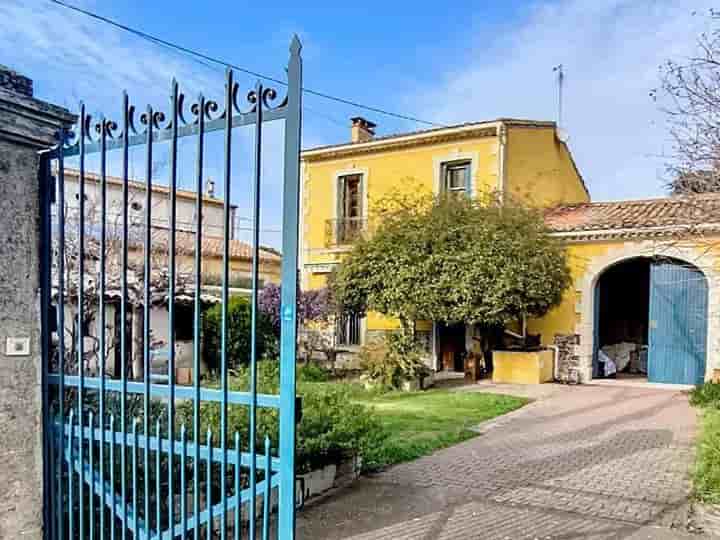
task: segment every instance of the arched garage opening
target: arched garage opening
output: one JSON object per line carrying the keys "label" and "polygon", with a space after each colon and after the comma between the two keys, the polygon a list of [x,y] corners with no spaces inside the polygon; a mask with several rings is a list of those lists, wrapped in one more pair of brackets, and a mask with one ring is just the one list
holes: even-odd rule
{"label": "arched garage opening", "polygon": [[612,265],[601,274],[595,285],[594,349],[592,370],[593,378],[617,377],[640,378],[652,382],[682,384],[699,384],[704,380],[706,368],[708,320],[708,285],[704,274],[697,267],[677,259],[636,257]]}

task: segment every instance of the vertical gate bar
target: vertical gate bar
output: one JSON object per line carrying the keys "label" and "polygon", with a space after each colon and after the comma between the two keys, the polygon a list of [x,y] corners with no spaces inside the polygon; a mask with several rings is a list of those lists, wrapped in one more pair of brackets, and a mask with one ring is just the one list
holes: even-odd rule
{"label": "vertical gate bar", "polygon": [[137,470],[138,472],[138,450],[139,442],[137,428],[138,422],[136,418],[134,418],[132,428],[133,447],[132,452],[132,468],[133,472],[132,477],[132,499],[134,540],[137,540],[139,536],[139,524],[138,491]]}
{"label": "vertical gate bar", "polygon": [[235,449],[234,478],[234,484],[235,496],[237,500],[234,516],[234,540],[239,540],[240,534],[242,507],[240,478],[241,466],[241,450],[240,436],[238,431],[235,431],[234,440],[235,438]]}
{"label": "vertical gate bar", "polygon": [[[105,298],[106,268],[107,215],[107,164],[106,147],[107,137],[106,120],[101,117],[100,122],[101,129],[100,148],[101,204],[100,253],[100,277],[99,300],[100,309],[99,318],[100,382],[99,397],[99,422],[100,428],[99,465],[100,485],[104,485],[105,417],[105,396],[106,344],[105,340],[106,328]],[[100,495],[100,539],[105,540],[105,490],[102,489]]]}
{"label": "vertical gate bar", "polygon": [[[58,250],[58,290],[57,305],[59,374],[58,400],[59,414],[59,450],[60,454],[59,473],[62,481],[62,472],[64,465],[65,435],[65,408],[64,404],[65,392],[65,308],[65,214],[64,158],[63,151],[67,135],[64,128],[60,128],[60,137],[59,149],[57,153],[58,173],[57,180]],[[63,510],[62,506],[58,510],[59,530],[58,539],[64,540]],[[58,497],[61,503],[64,499],[64,493],[63,482],[60,481],[58,487]]]}
{"label": "vertical gate bar", "polygon": [[264,477],[265,485],[263,511],[263,523],[262,540],[269,540],[269,519],[271,499],[270,497],[271,493],[271,481],[272,473],[271,468],[270,439],[266,434],[265,441],[265,450]]}
{"label": "vertical gate bar", "polygon": [[[52,182],[50,164],[50,152],[45,152],[40,155],[39,179],[40,205],[40,290],[41,294],[40,303],[41,340],[42,432],[43,451],[45,456],[52,456],[52,440],[51,433],[49,388],[48,379],[51,369],[51,336],[50,327],[51,281],[52,255],[51,234],[51,218]],[[43,488],[45,492],[43,503],[44,538],[50,538],[53,531],[52,509],[53,501],[51,484],[53,479],[51,464],[53,459],[43,459]]]}
{"label": "vertical gate bar", "polygon": [[257,81],[255,88],[255,118],[254,165],[252,191],[252,259],[251,282],[251,312],[250,381],[249,427],[250,481],[250,497],[251,501],[249,517],[249,535],[250,539],[255,539],[255,529],[256,509],[254,504],[256,496],[256,438],[257,390],[257,337],[259,250],[260,207],[261,183],[261,168],[263,85]]}
{"label": "vertical gate bar", "polygon": [[[127,444],[127,426],[126,409],[127,387],[127,312],[128,290],[128,275],[127,271],[128,261],[128,180],[129,158],[130,115],[128,94],[124,90],[123,97],[122,181],[122,202],[121,207],[122,217],[121,303],[121,331],[120,335],[121,375],[120,418],[122,437],[120,463],[121,485],[121,497],[123,505],[127,504],[126,454]],[[122,521],[123,540],[127,530],[127,512],[123,511]]]}
{"label": "vertical gate bar", "polygon": [[55,425],[55,434],[53,439],[57,447],[54,457],[56,461],[55,469],[56,473],[55,486],[55,491],[56,501],[55,512],[56,528],[54,538],[59,540],[63,538],[64,532],[64,519],[63,474],[63,457],[64,435],[63,435],[65,424],[60,424],[60,430]]}
{"label": "vertical gate bar", "polygon": [[283,224],[282,245],[281,338],[280,405],[280,472],[278,533],[281,540],[292,540],[295,536],[295,498],[294,485],[295,463],[295,429],[296,385],[295,374],[296,328],[296,311],[298,255],[299,175],[299,163],[301,116],[302,63],[300,56],[301,46],[298,37],[294,35],[290,48],[291,57],[288,66],[288,92],[285,131],[285,160],[283,188]]}
{"label": "vertical gate bar", "polygon": [[[161,430],[160,421],[159,417],[156,421],[155,431],[156,445],[156,461],[155,465],[156,473],[156,521],[155,525],[156,531],[156,538],[160,539],[161,527],[161,499],[162,501],[161,492]],[[149,520],[146,520],[149,526]]]}
{"label": "vertical gate bar", "polygon": [[193,356],[193,384],[194,388],[193,403],[193,430],[194,446],[193,469],[193,512],[195,520],[194,535],[194,540],[199,540],[200,527],[198,522],[200,511],[199,497],[200,491],[200,473],[199,468],[200,456],[200,373],[201,337],[201,302],[202,238],[202,212],[203,196],[202,198],[205,117],[205,99],[201,93],[198,99],[198,141],[196,161],[196,221],[194,270],[195,274]]}
{"label": "vertical gate bar", "polygon": [[80,152],[79,159],[79,191],[78,260],[79,273],[78,284],[77,322],[78,344],[78,361],[79,383],[77,403],[78,415],[78,423],[80,427],[79,439],[78,460],[80,465],[79,492],[79,534],[81,539],[85,539],[84,516],[84,442],[83,431],[84,423],[83,419],[84,397],[84,343],[83,336],[84,304],[84,247],[85,237],[84,224],[85,202],[85,141],[87,120],[84,102],[81,106],[81,114],[79,148]]}
{"label": "vertical gate bar", "polygon": [[48,483],[44,488],[44,522],[44,537],[53,540],[57,538],[55,513],[56,513],[57,501],[56,496],[55,453],[52,436],[48,435],[46,451],[49,453],[44,454],[43,458],[47,463],[48,470],[47,477]]}
{"label": "vertical gate bar", "polygon": [[174,508],[173,499],[174,495],[173,476],[174,453],[172,447],[175,437],[175,300],[176,246],[176,214],[177,166],[179,114],[178,109],[178,81],[172,80],[172,107],[171,126],[172,134],[170,150],[170,218],[169,259],[168,339],[169,346],[168,369],[169,399],[168,404],[168,439],[170,443],[170,450],[168,454],[168,505],[169,523],[174,525]]}
{"label": "vertical gate bar", "polygon": [[208,427],[206,438],[207,448],[206,471],[206,496],[207,524],[206,535],[208,539],[212,538],[212,532],[213,528],[212,523],[213,519],[212,504],[212,457],[213,452],[212,433]]}
{"label": "vertical gate bar", "polygon": [[74,540],[74,523],[75,519],[74,502],[74,491],[73,487],[74,479],[74,450],[75,423],[74,409],[71,408],[69,415],[69,428],[70,426],[68,442],[68,506],[67,510],[68,520],[68,535],[70,540]]}
{"label": "vertical gate bar", "polygon": [[110,482],[112,498],[110,512],[110,539],[115,540],[116,532],[116,525],[115,520],[117,504],[116,506],[115,487],[115,459],[116,443],[115,422],[115,418],[114,414],[111,414],[109,419],[110,433],[110,447],[109,456],[110,478]]}
{"label": "vertical gate bar", "polygon": [[221,468],[221,500],[222,504],[221,527],[221,539],[225,540],[227,536],[226,526],[227,500],[226,486],[227,462],[227,450],[228,376],[227,353],[228,345],[228,306],[229,296],[228,292],[229,284],[229,244],[232,233],[230,222],[231,170],[231,156],[234,83],[232,70],[227,69],[225,105],[225,135],[224,176],[223,251],[222,305],[221,382],[222,393],[221,410],[220,443],[222,455]]}
{"label": "vertical gate bar", "polygon": [[146,525],[146,532],[149,532],[150,501],[149,454],[150,427],[149,420],[149,409],[151,393],[150,378],[151,363],[150,358],[150,310],[151,252],[152,214],[151,210],[152,204],[152,142],[154,118],[154,112],[151,106],[147,106],[147,114],[146,183],[144,258],[144,312],[143,323],[144,401],[143,406],[144,414],[143,433],[145,438],[144,457],[144,518]]}
{"label": "vertical gate bar", "polygon": [[93,486],[94,466],[95,425],[94,420],[94,414],[91,409],[88,416],[90,438],[89,439],[88,451],[90,482],[90,487],[88,495],[89,501],[89,536],[90,540],[94,540],[95,528],[95,499]]}
{"label": "vertical gate bar", "polygon": [[[187,440],[186,427],[184,422],[180,429],[181,447],[182,451],[180,459],[180,506],[182,539],[187,540],[187,493],[186,470]],[[171,525],[174,529],[174,522],[171,521]]]}

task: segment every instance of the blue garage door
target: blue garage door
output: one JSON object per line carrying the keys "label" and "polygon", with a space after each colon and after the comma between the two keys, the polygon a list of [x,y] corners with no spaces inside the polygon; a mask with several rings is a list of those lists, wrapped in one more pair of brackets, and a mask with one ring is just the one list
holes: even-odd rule
{"label": "blue garage door", "polygon": [[707,281],[701,271],[689,265],[672,262],[658,262],[652,264],[650,279],[650,311],[648,369],[648,380],[652,382],[686,384],[701,384],[704,379],[706,362],[708,289]]}

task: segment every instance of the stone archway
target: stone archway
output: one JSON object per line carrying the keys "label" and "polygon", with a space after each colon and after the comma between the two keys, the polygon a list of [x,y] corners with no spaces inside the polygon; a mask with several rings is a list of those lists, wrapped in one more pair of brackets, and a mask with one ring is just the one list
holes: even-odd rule
{"label": "stone archway", "polygon": [[591,259],[583,275],[576,284],[576,292],[578,299],[580,318],[576,332],[579,341],[575,351],[578,358],[577,367],[580,382],[587,382],[592,379],[592,363],[595,344],[595,288],[599,278],[610,267],[622,262],[640,257],[667,257],[685,262],[695,266],[703,272],[708,282],[708,317],[706,379],[711,377],[714,369],[720,366],[715,358],[720,347],[720,295],[718,273],[714,265],[715,259],[710,250],[675,242],[639,241],[628,241]]}

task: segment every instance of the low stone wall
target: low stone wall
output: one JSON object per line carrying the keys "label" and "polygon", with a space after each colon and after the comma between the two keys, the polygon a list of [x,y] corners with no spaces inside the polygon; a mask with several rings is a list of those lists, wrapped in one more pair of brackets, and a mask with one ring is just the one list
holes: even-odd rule
{"label": "low stone wall", "polygon": [[580,344],[580,336],[577,334],[555,334],[554,343],[557,348],[557,377],[560,382],[571,383],[577,383],[586,382],[586,366],[582,365],[581,357],[578,353],[578,348]]}

